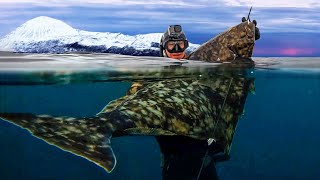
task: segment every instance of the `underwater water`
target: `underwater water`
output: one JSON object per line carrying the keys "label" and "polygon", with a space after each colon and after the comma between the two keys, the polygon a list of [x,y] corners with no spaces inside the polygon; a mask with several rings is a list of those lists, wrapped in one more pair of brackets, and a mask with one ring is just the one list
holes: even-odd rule
{"label": "underwater water", "polygon": [[[0,113],[11,112],[43,114],[49,114],[57,116],[88,117],[96,115],[111,101],[123,97],[134,82],[141,81],[155,82],[187,78],[195,80],[203,78],[211,78],[216,71],[219,75],[248,77],[254,80],[255,91],[248,94],[245,102],[243,114],[239,120],[233,137],[229,160],[216,163],[216,170],[220,180],[249,179],[318,179],[320,175],[319,167],[320,163],[320,145],[319,141],[320,133],[320,58],[255,58],[256,68],[237,68],[227,66],[219,70],[215,64],[188,61],[178,62],[156,58],[131,57],[112,55],[85,55],[69,55],[53,56],[40,55],[12,56],[6,55],[1,57],[0,64]],[[153,136],[129,136],[115,137],[110,140],[117,160],[116,168],[111,173],[107,173],[104,169],[85,159],[48,144],[42,140],[34,137],[26,130],[6,121],[0,120],[0,180],[23,179],[90,179],[94,180],[103,179],[162,179],[160,150],[157,142]],[[193,166],[192,162],[185,167],[187,172],[187,166]]]}

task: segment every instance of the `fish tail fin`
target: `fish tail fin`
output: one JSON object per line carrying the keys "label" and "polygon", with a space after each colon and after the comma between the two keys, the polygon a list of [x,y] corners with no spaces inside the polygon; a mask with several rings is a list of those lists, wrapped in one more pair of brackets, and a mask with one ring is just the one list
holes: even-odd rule
{"label": "fish tail fin", "polygon": [[53,145],[61,149],[82,157],[100,166],[110,173],[114,168],[116,164],[116,159],[110,144],[110,140],[112,133],[112,129],[107,127],[106,119],[98,117],[88,118],[57,117],[55,117],[48,115],[39,115],[20,113],[0,113],[0,118],[26,129],[33,135],[43,140],[49,144]]}

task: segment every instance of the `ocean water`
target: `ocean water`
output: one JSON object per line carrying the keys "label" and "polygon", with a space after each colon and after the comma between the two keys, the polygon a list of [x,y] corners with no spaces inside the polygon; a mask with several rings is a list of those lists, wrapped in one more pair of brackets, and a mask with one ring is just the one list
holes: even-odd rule
{"label": "ocean water", "polygon": [[[188,61],[173,61],[169,59],[98,54],[40,55],[31,55],[3,54],[0,58],[0,113],[7,112],[15,112],[41,114],[51,114],[57,116],[86,117],[93,116],[99,112],[111,101],[123,97],[134,82],[141,81],[158,82],[158,81],[188,78],[197,79],[205,77],[210,78],[212,73],[241,76],[253,78],[255,83],[255,93],[249,93],[245,102],[243,114],[239,120],[233,139],[229,160],[216,163],[216,171],[220,180],[251,179],[320,179],[320,152],[320,58],[255,58],[256,67],[248,68],[228,66],[217,69],[217,64]],[[6,121],[0,120],[0,180],[23,179],[88,179],[92,180],[105,179],[123,180],[128,179],[162,179],[160,150],[157,142],[153,136],[125,136],[112,138],[111,143],[118,162],[112,173],[107,173],[104,169],[85,159],[50,145],[32,135],[26,130]],[[186,172],[189,166],[194,166],[191,161],[186,167]]]}

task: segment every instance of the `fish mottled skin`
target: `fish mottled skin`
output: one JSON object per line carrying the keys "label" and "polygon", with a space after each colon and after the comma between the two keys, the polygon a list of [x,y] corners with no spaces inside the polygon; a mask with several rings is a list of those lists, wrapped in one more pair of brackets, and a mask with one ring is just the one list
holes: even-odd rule
{"label": "fish mottled skin", "polygon": [[[166,80],[155,82],[135,83],[125,96],[109,103],[103,110],[93,117],[76,118],[70,117],[56,117],[49,115],[41,115],[14,113],[0,113],[0,118],[26,129],[35,136],[54,146],[82,157],[102,167],[110,173],[116,165],[116,159],[111,146],[111,138],[116,136],[129,135],[152,135],[157,136],[162,135],[171,136],[180,135],[205,140],[210,138],[215,140],[225,154],[229,153],[233,136],[238,120],[242,114],[246,96],[253,86],[252,79],[231,75],[225,75],[229,73],[223,71],[223,75],[207,76],[207,80],[202,78]],[[219,60],[224,61],[234,61],[234,55],[244,58],[251,57],[253,48],[254,36],[251,23],[245,22],[219,35],[206,43],[189,56],[189,59],[194,59],[212,62]]]}
{"label": "fish mottled skin", "polygon": [[195,51],[190,54],[187,59],[194,60],[200,60],[209,62],[228,61],[232,61],[238,58],[241,59],[250,59],[252,56],[255,40],[255,24],[248,21],[246,21],[236,26],[232,27],[226,31],[219,34],[202,45]]}
{"label": "fish mottled skin", "polygon": [[[245,100],[249,89],[253,80],[238,77],[238,78],[220,76],[209,80],[180,79],[161,81],[142,86],[124,97],[109,103],[97,116],[89,118],[55,117],[48,115],[41,115],[10,113],[4,113],[0,114],[1,118],[13,123],[28,130],[35,136],[66,151],[68,151],[83,157],[93,162],[110,172],[115,168],[116,160],[110,144],[112,136],[133,135],[180,135],[187,136],[198,139],[204,139],[213,138],[219,143],[225,153],[229,153],[231,142],[237,122],[242,113]],[[209,85],[205,85],[209,82],[213,83]]]}

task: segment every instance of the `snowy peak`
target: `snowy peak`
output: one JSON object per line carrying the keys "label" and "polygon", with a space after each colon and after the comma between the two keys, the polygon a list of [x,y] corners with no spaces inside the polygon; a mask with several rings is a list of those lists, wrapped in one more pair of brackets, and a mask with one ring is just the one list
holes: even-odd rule
{"label": "snowy peak", "polygon": [[31,40],[33,39],[38,41],[42,40],[46,40],[55,39],[64,36],[74,36],[78,34],[78,31],[72,28],[72,27],[65,23],[59,20],[44,16],[41,16],[30,20],[23,24],[14,31],[13,32],[9,34],[7,38],[9,38],[12,40],[18,40],[22,41],[27,40]]}
{"label": "snowy peak", "polygon": [[[105,52],[132,55],[159,55],[159,44],[162,34],[162,33],[139,34],[134,36],[126,35],[120,33],[102,32],[92,32],[75,29],[62,21],[44,16],[40,16],[24,23],[15,30],[0,40],[0,50],[5,51],[40,53],[60,53],[77,51],[96,52]],[[199,45],[190,43],[190,47],[186,51],[194,51]]]}

